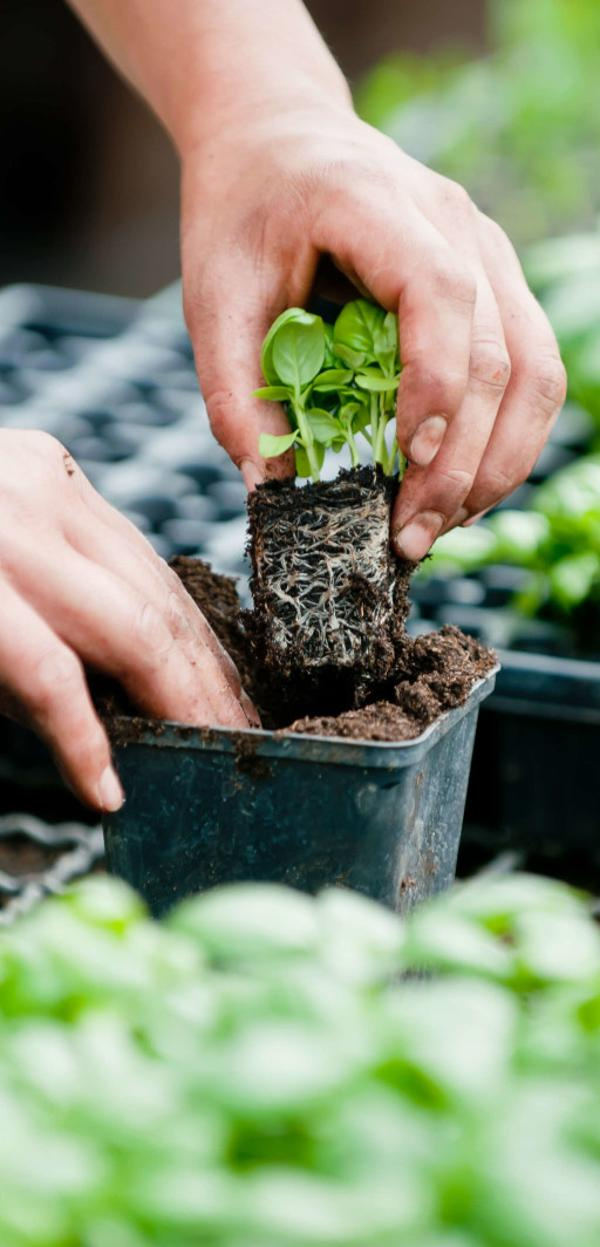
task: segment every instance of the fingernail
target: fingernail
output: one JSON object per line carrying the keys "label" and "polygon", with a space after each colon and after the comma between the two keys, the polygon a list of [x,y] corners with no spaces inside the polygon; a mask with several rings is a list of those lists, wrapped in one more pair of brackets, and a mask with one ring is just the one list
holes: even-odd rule
{"label": "fingernail", "polygon": [[124,794],[119,780],[113,768],[109,766],[104,771],[98,783],[97,789],[99,802],[103,810],[107,812],[114,812],[121,808],[124,802]]}
{"label": "fingernail", "polygon": [[394,543],[397,553],[402,557],[411,561],[418,561],[426,555],[445,522],[445,518],[440,513],[430,511],[419,514],[394,533]]}
{"label": "fingernail", "polygon": [[447,419],[442,415],[433,415],[428,417],[420,424],[412,438],[409,449],[409,460],[418,466],[425,467],[432,462],[440,447],[447,429]]}
{"label": "fingernail", "polygon": [[248,458],[240,462],[240,470],[244,480],[248,492],[252,492],[259,484],[263,483],[265,476],[264,470],[259,467],[255,462]]}

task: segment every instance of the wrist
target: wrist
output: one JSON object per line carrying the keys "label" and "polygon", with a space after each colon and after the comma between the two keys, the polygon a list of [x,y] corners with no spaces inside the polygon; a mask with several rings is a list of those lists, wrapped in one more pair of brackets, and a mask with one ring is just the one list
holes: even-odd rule
{"label": "wrist", "polygon": [[261,74],[245,79],[243,83],[221,80],[214,91],[207,95],[206,84],[182,111],[181,121],[173,135],[182,163],[208,158],[224,143],[236,144],[248,133],[257,144],[262,136],[285,130],[297,118],[305,117],[318,131],[320,117],[334,113],[347,116],[353,114],[353,102],[347,82],[335,63],[332,75],[313,73],[296,69],[293,75],[267,79]]}

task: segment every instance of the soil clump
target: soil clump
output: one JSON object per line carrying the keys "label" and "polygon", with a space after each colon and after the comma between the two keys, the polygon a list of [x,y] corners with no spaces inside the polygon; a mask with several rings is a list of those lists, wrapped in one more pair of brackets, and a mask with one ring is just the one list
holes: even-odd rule
{"label": "soil clump", "polygon": [[[216,573],[202,560],[180,556],[171,564],[222,643],[237,664],[245,687],[259,709],[264,726],[276,730],[377,741],[399,741],[414,738],[444,712],[465,702],[474,684],[497,664],[494,654],[474,638],[466,636],[453,626],[412,638],[405,631],[405,622],[408,611],[408,587],[412,565],[400,564],[394,584],[395,621],[393,634],[394,660],[389,674],[362,694],[364,699],[357,705],[339,705],[331,710],[325,704],[315,713],[310,703],[297,713],[298,694],[290,695],[291,674],[280,673],[276,697],[273,679],[266,678],[256,662],[256,642],[247,632],[248,612],[242,611],[233,579]],[[340,695],[339,683],[336,689],[329,688],[328,696]],[[357,696],[355,684],[351,691]]]}

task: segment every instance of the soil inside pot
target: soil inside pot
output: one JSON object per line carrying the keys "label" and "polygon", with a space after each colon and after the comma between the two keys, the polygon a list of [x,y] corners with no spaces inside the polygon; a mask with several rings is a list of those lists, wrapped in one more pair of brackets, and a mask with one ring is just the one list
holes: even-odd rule
{"label": "soil inside pot", "polygon": [[[397,741],[414,738],[443,713],[465,702],[474,684],[497,664],[494,654],[474,638],[468,637],[452,626],[411,639],[402,627],[407,611],[400,607],[395,639],[395,664],[392,672],[363,706],[330,715],[325,706],[319,714],[294,714],[297,697],[285,701],[286,677],[280,677],[282,691],[274,710],[270,682],[265,690],[253,659],[253,647],[245,628],[247,613],[242,611],[233,580],[214,572],[209,565],[197,559],[178,557],[171,564],[208,620],[219,639],[237,663],[245,686],[260,710],[264,726],[272,729],[376,741]],[[405,605],[408,580],[406,576],[403,587]]]}

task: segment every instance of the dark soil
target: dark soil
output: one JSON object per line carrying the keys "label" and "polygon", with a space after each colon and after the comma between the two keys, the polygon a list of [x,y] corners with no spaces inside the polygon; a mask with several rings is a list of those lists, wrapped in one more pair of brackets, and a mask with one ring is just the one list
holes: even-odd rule
{"label": "dark soil", "polygon": [[265,706],[265,690],[260,681],[252,676],[251,646],[244,633],[243,620],[248,617],[241,610],[233,579],[218,574],[200,560],[180,556],[173,564],[182,581],[223,643],[246,675],[245,686],[259,708],[264,726],[279,730],[379,741],[407,740],[415,737],[444,712],[465,702],[474,684],[492,669],[496,662],[494,654],[473,637],[468,637],[452,626],[412,639],[404,631],[405,607],[409,576],[406,564],[396,590],[402,595],[394,641],[395,665],[393,672],[366,704],[337,714],[328,713],[295,715],[290,707],[296,703],[288,699],[286,712],[286,681],[281,678],[280,714],[274,714],[269,687]]}
{"label": "dark soil", "polygon": [[[341,472],[336,480],[297,488],[292,481],[270,482],[258,488],[249,499],[254,610],[242,611],[233,578],[217,574],[202,560],[180,556],[171,565],[238,667],[245,689],[253,699],[266,729],[382,741],[406,740],[415,737],[444,712],[465,702],[474,684],[495,666],[495,656],[479,642],[450,627],[413,639],[406,633],[410,579],[416,565],[395,559],[389,544],[389,519],[394,483],[372,468]],[[92,688],[115,743],[138,739],[150,729],[160,735],[165,725],[140,717],[116,682],[93,676]],[[254,769],[257,761],[244,733],[235,744],[240,769]],[[194,730],[180,725],[181,734]]]}
{"label": "dark soil", "polygon": [[396,636],[408,612],[407,588],[412,566],[394,558],[389,541],[389,523],[395,483],[378,469],[367,467],[340,472],[335,480],[297,487],[293,480],[267,482],[252,493],[248,501],[253,609],[244,618],[255,669],[258,673],[264,700],[274,718],[312,709],[330,713],[364,704],[392,676],[396,666]]}
{"label": "dark soil", "polygon": [[493,654],[474,638],[468,637],[452,626],[446,626],[438,633],[431,633],[413,640],[406,637],[403,658],[406,665],[399,680],[388,690],[388,698],[336,716],[309,717],[294,721],[287,730],[295,732],[366,740],[397,741],[414,738],[446,711],[466,701],[474,683],[488,673],[496,663]]}

